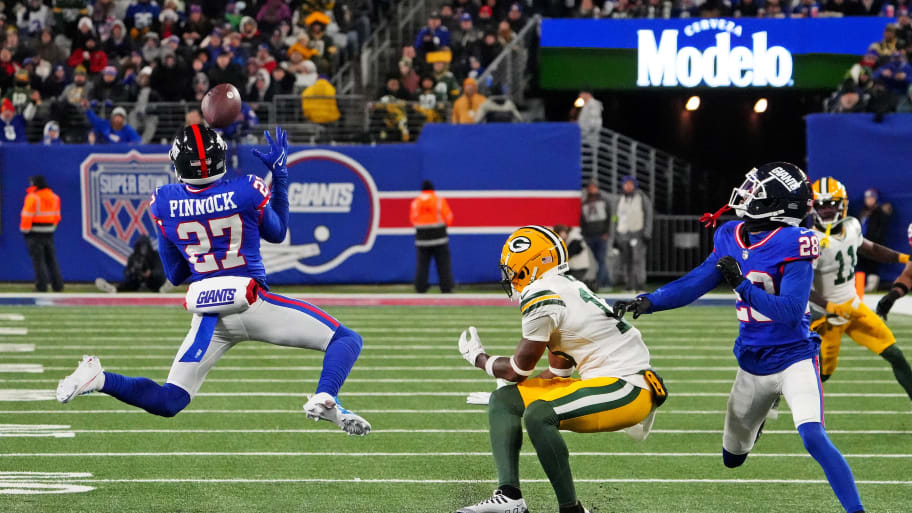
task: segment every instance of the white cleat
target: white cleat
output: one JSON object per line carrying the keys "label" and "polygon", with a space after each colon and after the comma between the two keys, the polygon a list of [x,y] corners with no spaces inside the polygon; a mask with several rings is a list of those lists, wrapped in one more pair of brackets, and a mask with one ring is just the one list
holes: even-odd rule
{"label": "white cleat", "polygon": [[76,370],[70,375],[59,381],[56,393],[57,400],[62,403],[69,403],[76,395],[82,395],[101,390],[104,383],[103,369],[97,357],[93,356],[83,356]]}
{"label": "white cleat", "polygon": [[344,431],[350,435],[358,435],[363,436],[369,433],[371,429],[371,424],[358,415],[344,408],[337,399],[324,392],[311,396],[307,403],[303,407],[305,411],[306,417],[315,421],[324,420],[332,422],[338,426]]}
{"label": "white cleat", "polygon": [[100,291],[108,293],[113,294],[117,292],[116,286],[107,281],[103,278],[100,277],[95,279],[95,285]]}
{"label": "white cleat", "polygon": [[529,513],[525,501],[521,498],[517,500],[512,499],[502,494],[501,490],[495,490],[493,496],[474,505],[461,508],[455,513]]}

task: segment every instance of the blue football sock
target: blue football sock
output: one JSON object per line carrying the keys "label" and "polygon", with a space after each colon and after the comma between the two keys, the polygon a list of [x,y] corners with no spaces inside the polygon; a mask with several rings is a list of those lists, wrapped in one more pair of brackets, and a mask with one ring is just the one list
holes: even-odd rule
{"label": "blue football sock", "polygon": [[362,346],[362,338],[355,332],[340,324],[326,349],[320,378],[316,392],[321,393],[325,392],[334,397],[338,394],[360,353]]}
{"label": "blue football sock", "polygon": [[830,441],[822,424],[815,422],[803,423],[798,428],[799,433],[809,454],[820,464],[833,490],[844,509],[848,512],[852,513],[863,510],[860,497],[854,479],[852,472],[844,457]]}
{"label": "blue football sock", "polygon": [[131,405],[139,407],[150,413],[165,417],[173,417],[187,406],[190,401],[190,396],[185,390],[178,386],[168,383],[160,385],[147,378],[141,377],[129,377],[104,371],[105,382],[101,391]]}

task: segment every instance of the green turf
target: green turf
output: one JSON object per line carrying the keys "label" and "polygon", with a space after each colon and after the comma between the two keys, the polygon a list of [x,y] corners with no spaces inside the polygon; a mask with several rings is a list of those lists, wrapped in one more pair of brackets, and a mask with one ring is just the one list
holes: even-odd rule
{"label": "green turf", "polygon": [[[473,323],[492,353],[509,354],[519,336],[519,314],[515,308],[349,307],[329,310],[366,339],[364,351],[341,395],[347,406],[371,420],[375,431],[365,438],[349,438],[328,424],[307,421],[301,411],[303,394],[314,391],[322,354],[255,343],[240,344],[221,360],[189,408],[173,419],[157,418],[101,394],[80,397],[67,406],[52,400],[0,403],[0,513],[303,512],[311,513],[448,512],[489,495],[496,475],[489,455],[485,407],[465,405],[464,394],[494,388],[489,377],[465,364],[454,347],[460,330]],[[696,307],[642,318],[637,323],[671,392],[647,442],[634,442],[622,433],[566,434],[580,497],[592,512],[836,512],[841,510],[819,467],[804,451],[785,404],[778,420],[768,422],[762,440],[743,468],[726,470],[719,457],[723,412],[735,365],[730,345],[738,327],[730,308]],[[56,380],[70,372],[82,353],[97,354],[108,370],[163,380],[190,319],[180,308],[79,308],[1,307],[0,313],[23,313],[24,321],[0,320],[0,327],[28,327],[27,336],[0,336],[0,344],[35,344],[35,352],[0,352],[0,364],[42,364],[44,373],[0,373],[0,389],[54,390]],[[828,429],[834,442],[847,456],[870,512],[907,512],[912,502],[912,409],[883,360],[846,340],[837,373],[825,386]],[[553,494],[527,440],[521,462],[524,492],[533,513],[557,510]],[[91,492],[10,496],[2,491],[22,482],[92,486]],[[12,424],[45,426],[49,431],[72,432],[72,437],[8,437]],[[897,315],[889,322],[901,342],[912,338],[912,319]],[[87,473],[67,478],[10,476],[10,472]],[[733,480],[729,482],[680,482],[686,480]]]}

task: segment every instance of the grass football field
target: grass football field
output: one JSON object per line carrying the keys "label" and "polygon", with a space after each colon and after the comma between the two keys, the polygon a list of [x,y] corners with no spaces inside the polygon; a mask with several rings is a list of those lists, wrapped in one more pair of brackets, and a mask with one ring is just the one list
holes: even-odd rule
{"label": "grass football field", "polygon": [[[496,475],[488,443],[486,407],[465,404],[466,393],[494,389],[493,380],[462,361],[455,344],[461,330],[474,323],[491,354],[510,354],[520,334],[517,307],[334,307],[327,310],[364,336],[365,348],[340,396],[348,407],[372,421],[374,431],[366,437],[349,437],[328,423],[307,421],[301,407],[319,376],[322,353],[249,342],[238,345],[217,364],[195,400],[173,420],[156,417],[99,393],[62,405],[51,399],[58,379],[71,372],[83,354],[97,354],[107,370],[163,381],[190,320],[189,314],[174,307],[0,307],[0,513],[253,512],[360,513],[450,512],[490,495]],[[730,351],[738,325],[731,307],[692,307],[641,318],[636,322],[671,393],[646,441],[637,443],[622,433],[566,434],[579,495],[591,512],[841,512],[819,466],[806,454],[784,401],[778,420],[768,421],[763,436],[744,466],[729,471],[721,463],[721,432],[726,400],[737,365]],[[912,406],[883,360],[845,338],[838,372],[825,386],[826,425],[835,444],[848,457],[868,512],[912,512]],[[557,511],[556,501],[527,439],[521,460],[523,490],[532,513]],[[912,318],[895,314],[889,322],[908,355],[912,356]],[[21,494],[22,490],[70,492]]]}

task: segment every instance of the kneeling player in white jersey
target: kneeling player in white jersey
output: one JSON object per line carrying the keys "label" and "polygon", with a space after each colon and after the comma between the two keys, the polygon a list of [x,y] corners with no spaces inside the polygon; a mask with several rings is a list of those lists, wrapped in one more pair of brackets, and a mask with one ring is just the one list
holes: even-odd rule
{"label": "kneeling player in white jersey", "polygon": [[[636,328],[616,317],[612,309],[583,283],[566,274],[569,268],[566,245],[555,232],[541,226],[526,226],[515,231],[504,244],[500,264],[507,295],[520,294],[523,338],[511,357],[491,356],[486,354],[474,326],[463,333],[459,341],[460,352],[469,363],[484,370],[493,377],[516,383],[498,389],[491,395],[489,403],[490,436],[499,485],[493,496],[474,505],[460,509],[457,513],[523,513],[527,511],[520,489],[518,470],[523,421],[544,470],[554,488],[561,513],[582,513],[587,511],[577,499],[569,464],[569,452],[559,430],[589,433],[630,429],[631,437],[645,438],[653,422],[655,409],[668,395],[661,380],[650,368],[649,352]],[[527,380],[547,349],[549,369]],[[575,367],[582,379],[570,379]]]}
{"label": "kneeling player in white jersey", "polygon": [[842,334],[846,334],[854,341],[881,356],[891,364],[896,380],[912,399],[912,369],[896,343],[895,337],[884,321],[868,308],[858,297],[855,281],[855,265],[859,254],[883,263],[907,263],[910,256],[864,239],[860,222],[847,214],[848,202],[846,187],[833,177],[824,177],[814,183],[815,200],[813,209],[814,229],[821,241],[820,257],[814,261],[815,274],[810,300],[821,310],[827,312],[810,326],[821,336],[820,361],[821,380],[826,381],[837,369]]}
{"label": "kneeling player in white jersey", "polygon": [[175,140],[169,154],[180,183],[161,186],[153,196],[149,210],[160,229],[159,250],[170,283],[190,282],[185,306],[194,314],[189,332],[178,351],[164,386],[149,379],[104,372],[97,357],[85,356],[74,373],[60,381],[56,394],[59,401],[65,404],[78,395],[100,391],[159,416],[172,417],[187,406],[216,362],[232,347],[245,340],[256,340],[278,345],[325,351],[322,371],[316,392],[303,407],[308,418],[333,422],[350,435],[365,435],[371,430],[368,421],[342,407],[336,396],[363,348],[361,337],[325,312],[309,303],[269,292],[259,246],[260,238],[277,243],[285,238],[289,213],[286,133],[277,127],[275,141],[266,133],[270,148],[268,153],[253,150],[273,174],[272,192],[260,178],[250,174],[236,179],[226,179],[226,144],[216,132],[206,126],[190,125]]}

